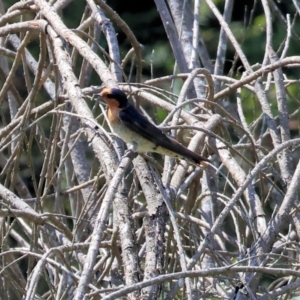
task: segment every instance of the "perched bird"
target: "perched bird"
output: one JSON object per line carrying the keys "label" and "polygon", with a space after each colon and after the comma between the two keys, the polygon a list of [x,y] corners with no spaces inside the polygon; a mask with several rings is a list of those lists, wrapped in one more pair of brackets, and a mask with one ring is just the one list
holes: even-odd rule
{"label": "perched bird", "polygon": [[183,146],[175,140],[169,137],[153,124],[149,122],[147,118],[138,112],[128,101],[126,94],[121,90],[114,88],[105,88],[100,94],[102,99],[107,103],[108,107],[108,113],[107,113],[110,124],[114,132],[123,140],[129,144],[133,151],[138,152],[154,152],[176,158],[185,158],[197,164],[204,162],[210,162],[209,160],[197,154]]}

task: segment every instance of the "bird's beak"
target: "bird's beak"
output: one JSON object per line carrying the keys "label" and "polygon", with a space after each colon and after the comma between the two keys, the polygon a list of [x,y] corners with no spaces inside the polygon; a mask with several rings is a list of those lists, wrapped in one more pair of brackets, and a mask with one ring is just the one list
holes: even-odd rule
{"label": "bird's beak", "polygon": [[97,96],[98,98],[101,103],[106,105],[107,104],[103,97],[102,96],[100,92],[98,95],[97,93]]}

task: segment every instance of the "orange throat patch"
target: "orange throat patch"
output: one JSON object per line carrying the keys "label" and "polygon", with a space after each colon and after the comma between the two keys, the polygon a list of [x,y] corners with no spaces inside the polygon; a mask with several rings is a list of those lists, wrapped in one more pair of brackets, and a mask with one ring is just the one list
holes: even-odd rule
{"label": "orange throat patch", "polygon": [[118,101],[116,100],[110,99],[109,103],[107,103],[108,105],[108,118],[111,124],[112,123],[117,123],[119,120],[119,114],[120,110]]}

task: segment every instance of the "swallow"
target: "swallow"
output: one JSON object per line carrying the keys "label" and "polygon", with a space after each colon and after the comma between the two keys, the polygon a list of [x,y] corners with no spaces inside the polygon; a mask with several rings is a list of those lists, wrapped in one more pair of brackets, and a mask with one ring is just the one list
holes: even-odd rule
{"label": "swallow", "polygon": [[198,164],[211,161],[188,149],[172,138],[163,133],[160,129],[150,122],[149,122],[147,118],[137,111],[134,106],[130,104],[125,93],[119,89],[115,88],[105,88],[100,94],[101,98],[105,101],[108,107],[107,116],[113,131],[125,142],[129,144],[131,149],[136,152],[153,152],[172,157],[186,159],[194,163]]}

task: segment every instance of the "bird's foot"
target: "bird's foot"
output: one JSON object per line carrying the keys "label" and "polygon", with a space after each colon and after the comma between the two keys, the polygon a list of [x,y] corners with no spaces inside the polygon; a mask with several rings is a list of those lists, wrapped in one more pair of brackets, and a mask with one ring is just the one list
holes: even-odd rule
{"label": "bird's foot", "polygon": [[127,149],[124,153],[123,157],[127,157],[132,155],[134,152],[132,149]]}
{"label": "bird's foot", "polygon": [[128,143],[127,145],[128,149],[127,151],[129,151],[129,150],[133,152],[136,152],[138,145],[137,143],[133,142],[132,143]]}
{"label": "bird's foot", "polygon": [[137,144],[133,143],[135,144],[127,144],[127,148],[128,148],[125,152],[121,159],[123,159],[125,157],[132,157],[134,152],[136,152],[137,146]]}
{"label": "bird's foot", "polygon": [[122,158],[127,157],[131,157],[135,151],[137,147],[138,146],[130,144],[129,146],[128,144],[128,148],[125,152]]}

